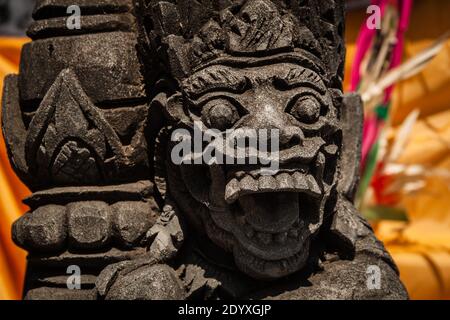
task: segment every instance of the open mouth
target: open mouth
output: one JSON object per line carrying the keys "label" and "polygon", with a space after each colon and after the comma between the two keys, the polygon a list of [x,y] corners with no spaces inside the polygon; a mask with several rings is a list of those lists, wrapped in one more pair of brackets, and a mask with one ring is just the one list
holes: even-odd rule
{"label": "open mouth", "polygon": [[272,270],[277,266],[286,269],[290,265],[295,265],[303,254],[306,239],[310,234],[310,224],[316,224],[320,218],[319,210],[323,192],[315,177],[304,168],[298,166],[280,169],[278,173],[272,176],[263,174],[257,169],[252,170],[247,167],[245,171],[238,167],[233,168],[227,167],[224,197],[228,208],[224,213],[211,213],[215,224],[233,235],[237,241],[235,249],[252,257],[252,261],[259,266],[267,264]]}
{"label": "open mouth", "polygon": [[[199,166],[196,170],[189,166],[182,168],[184,182],[192,184],[190,191],[210,209],[204,220],[208,237],[219,246],[233,252],[236,264],[240,270],[254,277],[268,279],[286,276],[299,270],[304,264],[308,255],[310,238],[317,230],[321,223],[321,215],[325,192],[321,176],[322,168],[314,163],[293,163],[285,164],[273,175],[265,175],[260,167],[245,165],[209,166],[207,179]],[[208,193],[202,190],[214,190]]]}
{"label": "open mouth", "polygon": [[[255,278],[264,279],[273,279],[283,277],[299,270],[304,264],[307,258],[309,250],[309,236],[311,235],[310,224],[318,223],[320,216],[319,212],[320,198],[314,198],[303,193],[289,192],[273,192],[267,193],[258,193],[248,194],[239,198],[227,212],[211,212],[211,216],[207,218],[207,233],[211,239],[224,238],[235,238],[231,248],[236,264],[240,270]],[[224,214],[228,221],[223,225]],[[220,219],[217,215],[223,215]]]}
{"label": "open mouth", "polygon": [[232,232],[239,243],[249,252],[256,257],[268,261],[273,261],[286,259],[299,253],[303,248],[303,244],[307,237],[311,234],[310,225],[314,225],[318,222],[320,218],[319,214],[320,198],[313,198],[308,194],[296,192],[274,191],[268,193],[258,193],[243,195],[232,207],[232,213],[235,223],[235,227]]}

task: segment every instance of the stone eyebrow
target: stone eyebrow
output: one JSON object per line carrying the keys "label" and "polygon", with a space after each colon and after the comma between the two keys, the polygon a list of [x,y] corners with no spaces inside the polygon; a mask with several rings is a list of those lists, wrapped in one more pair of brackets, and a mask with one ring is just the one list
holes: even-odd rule
{"label": "stone eyebrow", "polygon": [[320,76],[315,72],[309,69],[301,67],[291,68],[284,76],[274,76],[274,83],[280,87],[285,88],[291,88],[301,86],[308,86],[312,87],[317,90],[322,94],[326,93],[326,88]]}
{"label": "stone eyebrow", "polygon": [[183,84],[184,91],[192,98],[198,98],[207,93],[217,91],[227,91],[235,93],[243,93],[247,88],[249,81],[241,72],[237,72],[230,68],[221,66],[213,66],[200,71],[184,81]]}

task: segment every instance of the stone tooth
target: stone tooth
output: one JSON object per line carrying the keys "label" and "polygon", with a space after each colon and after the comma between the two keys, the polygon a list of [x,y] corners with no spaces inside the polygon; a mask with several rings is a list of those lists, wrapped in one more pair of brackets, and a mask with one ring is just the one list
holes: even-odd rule
{"label": "stone tooth", "polygon": [[241,191],[240,186],[240,185],[237,179],[232,179],[231,181],[227,183],[225,193],[225,199],[228,203],[232,203],[236,201],[238,199],[240,191]]}
{"label": "stone tooth", "polygon": [[252,176],[253,178],[257,180],[261,176],[260,171],[261,170],[254,170],[248,173],[248,174]]}
{"label": "stone tooth", "polygon": [[236,178],[240,180],[244,178],[246,175],[247,174],[243,171],[240,171],[235,174]]}
{"label": "stone tooth", "polygon": [[305,175],[299,172],[295,172],[293,175],[294,182],[295,186],[296,189],[300,191],[309,189],[308,188],[308,186]]}
{"label": "stone tooth", "polygon": [[294,188],[294,181],[292,177],[287,173],[280,173],[276,178],[278,185],[279,188],[285,190],[295,189]]}
{"label": "stone tooth", "polygon": [[316,180],[312,175],[308,175],[306,178],[308,186],[308,190],[310,190],[310,192],[316,195],[320,195],[321,194],[321,190]]}
{"label": "stone tooth", "polygon": [[268,245],[271,243],[272,239],[272,235],[268,233],[260,232],[258,232],[257,235],[257,237],[263,244]]}
{"label": "stone tooth", "polygon": [[280,233],[276,235],[275,236],[275,242],[280,243],[278,244],[283,244],[285,243],[287,239],[287,234],[288,236],[287,232],[283,232],[281,233]]}
{"label": "stone tooth", "polygon": [[258,183],[250,175],[246,175],[240,182],[240,186],[241,190],[248,192],[257,192],[258,190]]}
{"label": "stone tooth", "polygon": [[276,179],[272,176],[268,175],[264,175],[259,178],[259,187],[260,191],[272,191],[277,189],[277,184]]}

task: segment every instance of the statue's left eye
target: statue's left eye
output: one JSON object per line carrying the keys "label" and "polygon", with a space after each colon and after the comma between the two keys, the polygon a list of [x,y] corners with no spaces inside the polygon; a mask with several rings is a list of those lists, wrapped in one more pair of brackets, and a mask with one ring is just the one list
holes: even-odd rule
{"label": "statue's left eye", "polygon": [[306,96],[298,99],[290,109],[290,114],[294,116],[298,120],[303,123],[310,124],[315,123],[319,119],[321,111],[321,105],[319,101],[315,97],[311,96]]}
{"label": "statue's left eye", "polygon": [[239,113],[236,107],[228,101],[222,99],[208,102],[203,108],[202,117],[203,122],[210,128],[217,129],[223,131],[231,128],[239,119]]}

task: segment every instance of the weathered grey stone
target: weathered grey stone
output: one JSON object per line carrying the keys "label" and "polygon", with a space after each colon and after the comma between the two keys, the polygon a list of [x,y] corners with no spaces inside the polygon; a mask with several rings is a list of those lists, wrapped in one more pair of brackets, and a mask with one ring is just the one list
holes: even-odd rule
{"label": "weathered grey stone", "polygon": [[175,34],[179,34],[182,28],[178,11],[176,5],[172,3],[165,1],[161,1],[155,4],[152,9],[155,17],[155,27],[159,33],[164,35]]}
{"label": "weathered grey stone", "polygon": [[[340,261],[325,264],[322,272],[316,274],[309,279],[312,285],[294,290],[289,290],[277,296],[268,297],[269,299],[282,300],[401,300],[408,296],[404,287],[398,280],[398,276],[395,271],[384,263],[370,256],[360,256],[352,261]],[[375,272],[379,271],[380,280],[379,284],[374,284],[370,287],[371,283],[368,275],[372,274],[374,265],[376,269]]]}
{"label": "weathered grey stone", "polygon": [[105,297],[109,290],[112,285],[121,271],[133,264],[133,261],[122,261],[122,262],[111,264],[104,268],[97,278],[95,284],[96,289],[101,297]]}
{"label": "weathered grey stone", "polygon": [[[28,277],[40,285],[44,286],[53,287],[67,287],[68,282],[73,284],[73,278],[71,274],[59,275],[54,275],[48,276],[39,274],[35,276]],[[80,288],[83,289],[91,288],[94,286],[97,276],[92,274],[87,274],[81,273],[79,280]]]}
{"label": "weathered grey stone", "polygon": [[66,288],[44,287],[29,290],[25,296],[24,300],[87,300],[97,300],[97,294],[96,290],[92,289],[88,290],[70,290]]}
{"label": "weathered grey stone", "polygon": [[121,199],[133,201],[144,201],[153,194],[153,182],[146,180],[144,180],[129,184],[125,184],[104,186],[92,186],[66,187],[54,188],[33,193],[30,197],[25,199],[24,203],[32,207],[48,204],[57,199],[62,202],[67,203],[77,201],[88,201],[99,200],[107,202],[114,202],[118,199]]}
{"label": "weathered grey stone", "polygon": [[67,28],[67,17],[55,18],[47,20],[42,20],[34,22],[27,31],[28,36],[35,40],[44,38],[62,36],[69,36],[90,33],[94,33],[99,31],[108,32],[118,31],[125,32],[132,32],[134,24],[134,16],[130,14],[114,14],[110,15],[104,15],[80,16],[80,25],[83,27],[79,29],[71,29]]}
{"label": "weathered grey stone", "polygon": [[185,292],[182,284],[173,269],[166,265],[145,265],[124,275],[120,275],[114,284],[110,289],[106,297],[107,300],[182,300],[185,296]]}
{"label": "weathered grey stone", "polygon": [[32,263],[33,266],[41,268],[52,268],[57,267],[66,269],[68,265],[73,265],[84,266],[90,269],[103,268],[106,266],[123,261],[134,260],[146,254],[145,248],[140,247],[136,247],[130,250],[123,250],[116,248],[111,248],[107,250],[97,250],[94,252],[85,250],[84,252],[74,252],[75,250],[69,250],[62,252],[57,255],[39,254],[36,252],[28,257],[28,261]]}
{"label": "weathered grey stone", "polygon": [[10,158],[11,164],[19,178],[26,183],[30,182],[30,178],[28,175],[28,167],[26,163],[24,146],[26,141],[27,131],[22,116],[22,112],[19,101],[18,75],[9,75],[4,80],[4,87],[2,99],[2,104],[1,123],[2,131]]}
{"label": "weathered grey stone", "polygon": [[109,206],[105,202],[91,201],[86,202],[78,202],[70,203],[67,207],[68,222],[69,244],[72,248],[83,249],[101,249],[111,240],[112,232],[112,219]]}
{"label": "weathered grey stone", "polygon": [[49,88],[60,72],[64,69],[70,68],[75,72],[88,96],[94,103],[130,99],[139,99],[145,97],[144,84],[137,56],[133,54],[133,50],[137,43],[134,33],[112,32],[37,40],[24,46],[22,51],[21,70],[19,77],[21,100],[32,101],[43,99]]}
{"label": "weathered grey stone", "polygon": [[150,256],[157,261],[162,262],[168,261],[174,257],[175,257],[180,247],[184,240],[184,236],[181,224],[175,212],[176,209],[171,205],[166,205],[163,209],[161,216],[157,219],[155,225],[146,233],[146,243],[150,242],[149,251]]}
{"label": "weathered grey stone", "polygon": [[[87,14],[100,13],[108,14],[109,13],[128,12],[133,9],[133,4],[132,0],[77,0],[76,4]],[[33,18],[37,20],[48,17],[52,14],[54,15],[59,13],[62,16],[67,15],[67,8],[74,3],[69,0],[37,0],[33,14]]]}
{"label": "weathered grey stone", "polygon": [[136,245],[155,222],[156,218],[155,205],[148,202],[128,201],[126,202],[119,202],[112,205],[111,210],[114,216],[114,228],[117,234],[116,237],[119,243],[126,246]]}
{"label": "weathered grey stone", "polygon": [[15,223],[13,227],[13,239],[17,244],[30,250],[31,251],[54,252],[63,249],[66,243],[67,233],[67,220],[65,208],[64,206],[52,205],[47,205],[39,208],[32,212],[26,214]]}
{"label": "weathered grey stone", "polygon": [[344,198],[340,197],[337,202],[336,207],[336,213],[334,217],[330,230],[331,235],[335,237],[334,239],[337,243],[341,244],[340,252],[348,257],[354,256],[355,250],[355,244],[358,239],[358,227],[357,216],[359,214],[353,204]]}
{"label": "weathered grey stone", "polygon": [[364,110],[360,96],[356,94],[348,94],[344,96],[344,107],[341,113],[342,119],[347,119],[343,121],[343,138],[346,142],[343,147],[340,165],[343,169],[340,173],[340,177],[339,191],[347,198],[351,201],[354,201],[359,183],[360,175],[360,171],[359,164],[361,160],[361,152],[354,152],[361,149],[362,140],[354,139],[354,137],[360,137],[363,133],[363,126]]}

